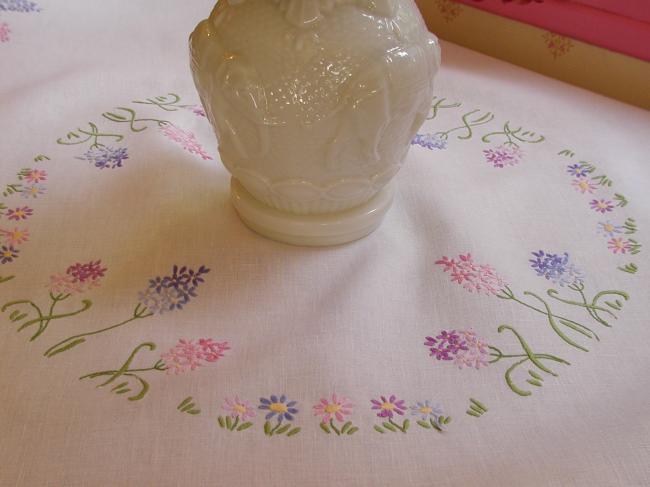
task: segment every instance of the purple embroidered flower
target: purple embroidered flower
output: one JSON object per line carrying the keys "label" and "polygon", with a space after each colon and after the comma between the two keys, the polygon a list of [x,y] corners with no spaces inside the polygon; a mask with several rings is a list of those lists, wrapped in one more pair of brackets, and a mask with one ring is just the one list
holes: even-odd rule
{"label": "purple embroidered flower", "polygon": [[438,149],[441,150],[447,148],[447,139],[443,138],[436,134],[417,134],[413,140],[411,141],[411,145],[418,145],[422,147],[426,148],[430,150],[434,150]]}
{"label": "purple embroidered flower", "polygon": [[70,275],[79,282],[84,283],[88,281],[94,281],[99,279],[104,276],[107,269],[106,267],[102,267],[101,260],[96,261],[91,261],[85,264],[77,263],[68,267],[66,274]]}
{"label": "purple embroidered flower", "polygon": [[380,400],[372,399],[371,402],[373,405],[371,409],[374,410],[378,410],[377,416],[381,418],[393,418],[394,414],[403,415],[407,408],[404,400],[398,400],[395,395],[391,395],[387,400],[385,396],[380,396]]}
{"label": "purple embroidered flower", "polygon": [[82,156],[77,159],[88,161],[96,167],[100,169],[113,169],[123,167],[123,161],[129,158],[127,148],[96,147],[89,150]]}
{"label": "purple embroidered flower", "polygon": [[586,177],[588,173],[586,169],[579,164],[575,164],[571,165],[567,165],[567,173],[577,178],[581,178]]}
{"label": "purple embroidered flower", "polygon": [[41,10],[37,3],[32,1],[24,0],[0,0],[0,11],[27,12],[25,13],[34,12],[38,12]]}
{"label": "purple embroidered flower", "polygon": [[35,184],[24,187],[21,192],[21,196],[24,198],[36,198],[40,195],[44,195],[46,190],[45,186],[38,184]]}
{"label": "purple embroidered flower", "polygon": [[445,256],[441,259],[435,262],[435,264],[444,266],[444,272],[450,272],[451,281],[463,286],[463,288],[470,292],[484,293],[490,295],[495,295],[507,284],[496,272],[490,265],[482,264],[478,264],[474,262],[472,257],[469,253],[465,255],[461,254],[456,258],[449,259]]}
{"label": "purple embroidered flower", "polygon": [[9,26],[10,25],[5,22],[1,22],[3,23],[0,23],[0,42],[4,43],[9,41],[10,39],[10,35],[11,31]]}
{"label": "purple embroidered flower", "polygon": [[3,245],[0,249],[0,264],[5,264],[13,262],[13,260],[17,258],[19,253],[19,250],[10,245],[8,246]]}
{"label": "purple embroidered flower", "polygon": [[211,271],[202,264],[197,271],[185,266],[180,266],[174,265],[170,276],[159,276],[149,279],[148,288],[138,294],[139,302],[148,308],[151,312],[160,314],[182,308],[190,302],[192,298],[197,297],[196,291],[200,284],[204,282],[204,275]]}
{"label": "purple embroidered flower", "polygon": [[486,162],[490,163],[497,168],[502,168],[506,166],[514,166],[521,162],[523,156],[523,152],[519,147],[512,145],[502,145],[498,147],[482,150],[485,156]]}
{"label": "purple embroidered flower", "polygon": [[429,336],[426,339],[425,345],[430,347],[430,356],[434,356],[438,360],[453,360],[455,355],[462,350],[467,350],[466,342],[462,341],[456,330],[444,330],[434,338]]}
{"label": "purple embroidered flower", "polygon": [[164,136],[180,145],[185,150],[192,154],[198,155],[204,160],[210,160],[213,158],[207,154],[197,140],[194,134],[183,130],[170,123],[168,123],[161,126],[160,128]]}
{"label": "purple embroidered flower", "polygon": [[605,237],[613,237],[617,234],[623,233],[623,227],[615,224],[608,220],[609,221],[603,222],[598,222],[598,233]]}
{"label": "purple embroidered flower", "polygon": [[33,215],[33,210],[27,206],[21,207],[23,208],[8,209],[5,214],[7,219],[16,221],[25,220],[29,217]]}
{"label": "purple embroidered flower", "polygon": [[604,214],[613,211],[614,207],[611,201],[603,199],[599,200],[595,199],[590,202],[590,207],[597,212]]}
{"label": "purple embroidered flower", "polygon": [[183,108],[185,108],[191,111],[197,116],[206,118],[206,114],[202,106],[198,105],[187,105]]}
{"label": "purple embroidered flower", "polygon": [[437,421],[439,416],[441,416],[445,413],[440,404],[431,404],[431,400],[426,400],[424,401],[416,402],[416,404],[411,406],[410,407],[411,414],[414,416],[419,416],[422,421],[432,418]]}
{"label": "purple embroidered flower", "polygon": [[538,276],[542,276],[556,284],[561,286],[582,283],[584,279],[584,272],[576,266],[570,261],[569,254],[565,252],[561,255],[549,253],[540,250],[532,253],[535,258],[530,260],[531,266],[536,272]]}
{"label": "purple embroidered flower", "polygon": [[268,421],[277,416],[278,423],[280,423],[284,420],[290,421],[294,421],[294,415],[300,411],[295,407],[297,403],[296,401],[291,401],[287,402],[287,398],[284,394],[279,397],[271,394],[270,399],[264,398],[260,398],[260,404],[257,409],[269,411],[264,418]]}

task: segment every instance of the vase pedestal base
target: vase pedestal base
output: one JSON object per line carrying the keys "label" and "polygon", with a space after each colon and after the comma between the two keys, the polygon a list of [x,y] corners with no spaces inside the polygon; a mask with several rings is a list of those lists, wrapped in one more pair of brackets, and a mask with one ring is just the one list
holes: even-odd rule
{"label": "vase pedestal base", "polygon": [[343,244],[363,238],[378,228],[392,203],[394,191],[390,183],[364,204],[341,212],[315,215],[299,215],[281,211],[270,207],[256,200],[237,179],[231,178],[231,196],[233,204],[243,222],[251,229],[265,237],[288,244],[306,246],[327,246]]}

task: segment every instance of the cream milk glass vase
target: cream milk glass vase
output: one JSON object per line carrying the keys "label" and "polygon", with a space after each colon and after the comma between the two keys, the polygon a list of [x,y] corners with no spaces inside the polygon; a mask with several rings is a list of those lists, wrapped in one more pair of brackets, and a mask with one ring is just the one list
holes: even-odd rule
{"label": "cream milk glass vase", "polygon": [[243,221],[256,232],[276,240],[299,245],[335,245],[358,239],[377,229],[393,200],[392,180],[406,157],[412,139],[428,114],[433,94],[433,80],[440,63],[440,48],[436,37],[429,33],[413,0],[219,0],[208,19],[201,21],[190,37],[191,64],[197,91],[218,138],[221,160],[232,175],[231,192],[233,203]]}

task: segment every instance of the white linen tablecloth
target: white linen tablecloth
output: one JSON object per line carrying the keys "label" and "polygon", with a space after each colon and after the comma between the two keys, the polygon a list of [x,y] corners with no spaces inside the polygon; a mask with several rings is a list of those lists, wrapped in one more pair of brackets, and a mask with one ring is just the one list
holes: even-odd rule
{"label": "white linen tablecloth", "polygon": [[0,307],[0,486],[317,486],[637,486],[650,485],[649,261],[646,246],[650,200],[650,114],[447,43],[431,115],[416,139],[399,176],[395,203],[379,231],[360,241],[339,247],[315,249],[288,246],[264,239],[243,226],[229,202],[229,175],[220,163],[214,135],[198,103],[188,67],[187,35],[211,9],[211,1],[0,1]]}

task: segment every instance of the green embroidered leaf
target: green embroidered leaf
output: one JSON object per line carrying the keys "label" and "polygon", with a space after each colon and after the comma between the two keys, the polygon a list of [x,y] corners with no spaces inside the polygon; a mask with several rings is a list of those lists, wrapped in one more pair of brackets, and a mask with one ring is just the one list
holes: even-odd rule
{"label": "green embroidered leaf", "polygon": [[618,267],[618,269],[624,272],[631,273],[629,274],[634,274],[638,271],[638,267],[635,264],[631,263],[622,267]]}
{"label": "green embroidered leaf", "polygon": [[384,434],[385,433],[383,429],[377,425],[374,425],[373,428],[378,432],[382,434]]}
{"label": "green embroidered leaf", "polygon": [[301,428],[298,427],[293,429],[287,433],[287,437],[289,437],[293,436],[297,434],[301,431]]}
{"label": "green embroidered leaf", "polygon": [[221,428],[225,428],[225,421],[223,417],[221,416],[220,416],[216,419],[218,419],[218,423]]}
{"label": "green embroidered leaf", "polygon": [[128,382],[121,382],[121,383],[112,388],[111,390],[114,391],[118,389],[122,388],[128,385]]}
{"label": "green embroidered leaf", "polygon": [[181,409],[192,401],[192,397],[190,396],[186,398],[177,406],[177,409]]}
{"label": "green embroidered leaf", "polygon": [[418,420],[417,423],[419,425],[424,428],[429,429],[431,429],[431,426],[426,422],[422,420]]}
{"label": "green embroidered leaf", "polygon": [[384,422],[383,425],[386,429],[393,432],[397,432],[397,429],[393,425],[388,422]]}
{"label": "green embroidered leaf", "polygon": [[242,424],[237,428],[237,431],[243,431],[253,426],[253,423],[249,422],[246,422]]}
{"label": "green embroidered leaf", "polygon": [[410,426],[410,421],[409,419],[405,419],[402,426],[404,434],[407,431]]}
{"label": "green embroidered leaf", "polygon": [[470,409],[478,413],[479,414],[483,414],[484,411],[480,408],[474,404],[470,404]]}
{"label": "green embroidered leaf", "polygon": [[452,420],[452,418],[448,416],[444,418],[444,424],[449,424]]}
{"label": "green embroidered leaf", "polygon": [[321,422],[320,425],[321,429],[328,434],[331,434],[331,432],[327,424]]}
{"label": "green embroidered leaf", "polygon": [[528,370],[529,374],[535,379],[540,380],[538,381],[543,381],[543,377],[534,371],[532,370]]}
{"label": "green embroidered leaf", "polygon": [[12,322],[17,321],[16,318],[18,316],[21,314],[19,310],[15,310],[10,314],[9,318]]}
{"label": "green embroidered leaf", "polygon": [[346,433],[348,429],[352,426],[352,422],[348,421],[343,425],[341,429],[341,433]]}
{"label": "green embroidered leaf", "polygon": [[233,426],[231,417],[230,416],[226,416],[225,420],[226,422],[226,426],[228,430],[232,430],[232,426]]}
{"label": "green embroidered leaf", "polygon": [[352,427],[347,431],[347,435],[352,435],[360,429],[357,427]]}
{"label": "green embroidered leaf", "polygon": [[528,379],[525,381],[532,385],[539,387],[543,386],[541,385],[543,384],[539,381],[535,379]]}
{"label": "green embroidered leaf", "polygon": [[266,421],[264,425],[264,431],[266,435],[270,435],[271,431],[271,425],[269,421]]}
{"label": "green embroidered leaf", "polygon": [[430,420],[429,420],[432,427],[440,432],[442,432],[442,430],[440,426],[434,419],[435,418],[430,418]]}
{"label": "green embroidered leaf", "polygon": [[291,428],[291,425],[292,424],[288,423],[276,430],[275,434],[280,434],[280,435],[284,433]]}
{"label": "green embroidered leaf", "polygon": [[187,413],[193,415],[197,415],[201,413],[201,410],[199,409],[190,409],[192,410],[188,410]]}
{"label": "green embroidered leaf", "polygon": [[466,413],[467,414],[471,416],[477,417],[477,418],[481,416],[481,415],[472,410],[467,410]]}
{"label": "green embroidered leaf", "polygon": [[46,356],[49,358],[53,357],[53,356],[66,351],[86,341],[85,338],[80,338],[75,340],[74,340],[63,347],[46,352]]}
{"label": "green embroidered leaf", "polygon": [[617,202],[617,206],[619,207],[623,207],[627,205],[628,204],[628,200],[621,194],[615,193],[614,196],[614,200],[618,201]]}
{"label": "green embroidered leaf", "polygon": [[470,398],[470,402],[477,406],[480,409],[478,410],[486,411],[488,410],[484,404],[477,400],[472,398]]}

